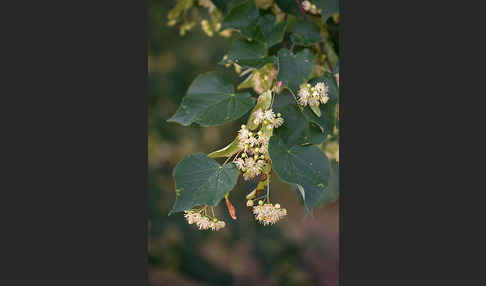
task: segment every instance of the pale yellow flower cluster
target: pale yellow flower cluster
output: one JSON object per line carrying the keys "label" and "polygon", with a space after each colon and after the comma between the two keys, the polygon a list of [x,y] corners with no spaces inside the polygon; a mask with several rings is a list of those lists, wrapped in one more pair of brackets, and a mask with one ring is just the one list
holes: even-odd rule
{"label": "pale yellow flower cluster", "polygon": [[[279,204],[272,205],[271,203],[264,204],[263,201],[259,201],[259,205],[254,207],[253,208],[253,214],[255,215],[255,219],[259,222],[265,225],[274,224],[287,215],[287,211],[285,208],[281,208]],[[249,204],[248,202],[247,205],[253,205],[253,203]]]}
{"label": "pale yellow flower cluster", "polygon": [[254,132],[250,131],[244,124],[238,132],[239,147],[241,154],[235,158],[234,162],[237,167],[243,172],[243,176],[245,180],[252,178],[261,174],[268,161],[268,146],[271,133],[264,131],[269,131],[282,125],[284,121],[279,112],[276,116],[272,110],[267,110],[257,109],[254,114],[253,124],[259,127],[258,131]]}
{"label": "pale yellow flower cluster", "polygon": [[305,84],[301,85],[298,94],[299,98],[298,100],[300,105],[305,106],[309,105],[312,106],[317,106],[321,103],[323,104],[327,103],[329,99],[328,92],[328,86],[322,82],[317,82],[313,87],[309,84]]}
{"label": "pale yellow flower cluster", "polygon": [[217,231],[225,227],[225,223],[224,221],[220,221],[216,218],[212,219],[206,216],[200,214],[200,212],[189,210],[190,211],[185,211],[185,215],[184,216],[189,224],[196,224],[200,231],[201,230],[205,230],[210,229],[214,231]]}
{"label": "pale yellow flower cluster", "polygon": [[243,152],[234,162],[235,164],[243,173],[245,180],[252,178],[261,174],[263,169],[267,162],[266,161],[265,155],[268,151],[268,147],[269,137],[262,132],[261,130],[256,133],[255,134],[247,129],[245,125],[242,125],[238,135],[239,143],[239,149]]}
{"label": "pale yellow flower cluster", "polygon": [[271,110],[262,111],[262,109],[259,109],[255,111],[255,118],[253,121],[254,124],[258,125],[263,123],[269,131],[273,128],[277,128],[282,125],[284,121],[282,117],[281,119],[281,115],[279,112],[277,115]]}

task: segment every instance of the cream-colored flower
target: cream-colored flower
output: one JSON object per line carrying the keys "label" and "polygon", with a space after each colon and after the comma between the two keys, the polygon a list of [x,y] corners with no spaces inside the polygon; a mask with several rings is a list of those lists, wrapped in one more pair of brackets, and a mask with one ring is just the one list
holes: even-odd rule
{"label": "cream-colored flower", "polygon": [[245,125],[242,125],[240,130],[237,132],[239,133],[238,137],[240,140],[244,140],[248,139],[250,132],[246,127]]}
{"label": "cream-colored flower", "polygon": [[273,122],[273,127],[276,128],[280,127],[284,122],[283,118],[279,117],[277,118],[275,118]]}
{"label": "cream-colored flower", "polygon": [[311,96],[310,91],[308,85],[302,85],[299,90],[298,92],[299,100],[298,98],[299,104],[304,106],[308,105],[309,99]]}
{"label": "cream-colored flower", "polygon": [[255,111],[255,117],[253,121],[254,124],[259,125],[262,121],[263,123],[265,113],[260,109],[259,109]]}
{"label": "cream-colored flower", "polygon": [[259,204],[260,205],[253,207],[253,212],[257,221],[265,225],[272,224],[274,224],[287,215],[287,213],[286,209],[282,209],[278,203],[274,206],[268,203],[263,205]]}
{"label": "cream-colored flower", "polygon": [[185,211],[185,215],[184,216],[189,224],[196,224],[199,230],[205,230],[210,229],[214,231],[217,231],[225,227],[225,225],[224,221],[219,221],[219,220],[215,218],[211,219],[209,217],[201,215],[199,211],[187,210],[189,211]]}
{"label": "cream-colored flower", "polygon": [[272,121],[275,117],[275,115],[273,111],[272,110],[269,110],[265,111],[264,115],[264,119],[270,121]]}
{"label": "cream-colored flower", "polygon": [[239,170],[243,169],[245,163],[243,159],[240,157],[241,158],[237,158],[234,162],[238,169],[241,169]]}

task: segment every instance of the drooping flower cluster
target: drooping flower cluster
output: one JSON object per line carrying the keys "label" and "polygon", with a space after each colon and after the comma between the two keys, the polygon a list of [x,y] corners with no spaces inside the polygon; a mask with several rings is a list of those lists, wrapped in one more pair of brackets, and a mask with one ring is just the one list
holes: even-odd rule
{"label": "drooping flower cluster", "polygon": [[234,161],[235,165],[243,172],[244,179],[247,180],[261,174],[262,170],[266,163],[266,159],[265,155],[268,151],[268,147],[269,137],[264,134],[261,130],[255,134],[247,129],[245,125],[242,125],[238,135],[239,143],[239,148],[243,153]]}
{"label": "drooping flower cluster", "polygon": [[309,105],[312,106],[317,106],[321,103],[323,104],[327,103],[329,99],[328,92],[328,87],[324,82],[319,82],[312,86],[309,84],[305,84],[301,85],[298,94],[299,98],[298,101],[300,105],[305,106]]}
{"label": "drooping flower cluster", "polygon": [[200,230],[205,230],[210,229],[214,231],[217,231],[225,227],[225,222],[221,221],[216,218],[212,219],[208,217],[203,215],[200,212],[196,211],[190,210],[189,211],[185,211],[185,215],[184,216],[189,224],[193,224],[195,223]]}
{"label": "drooping flower cluster", "polygon": [[[257,206],[253,206],[253,214],[255,215],[255,219],[259,222],[265,225],[274,224],[287,215],[287,211],[285,208],[281,208],[279,203],[273,205],[269,203],[265,204],[264,205],[263,201],[259,201]],[[251,206],[254,204],[247,202],[247,206]]]}
{"label": "drooping flower cluster", "polygon": [[267,154],[268,152],[268,146],[270,137],[270,133],[264,131],[269,131],[282,125],[284,121],[279,112],[276,116],[272,110],[263,111],[262,109],[257,109],[254,114],[253,124],[259,127],[259,130],[255,133],[249,130],[246,125],[242,125],[238,133],[239,147],[241,153],[242,154],[235,158],[234,163],[243,173],[244,179],[247,180],[261,174],[269,159]]}

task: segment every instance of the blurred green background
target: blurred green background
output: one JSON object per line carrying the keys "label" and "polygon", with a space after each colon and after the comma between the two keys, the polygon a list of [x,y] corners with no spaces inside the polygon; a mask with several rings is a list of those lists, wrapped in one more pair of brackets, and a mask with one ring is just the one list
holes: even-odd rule
{"label": "blurred green background", "polygon": [[231,220],[223,200],[216,209],[218,217],[226,222],[227,226],[219,232],[200,231],[193,225],[187,225],[182,213],[167,215],[175,199],[174,182],[171,174],[176,163],[189,154],[197,152],[207,153],[223,147],[232,141],[240,125],[246,120],[246,116],[240,120],[219,126],[206,128],[195,126],[185,127],[165,121],[175,112],[191,81],[200,73],[219,70],[231,75],[235,83],[242,81],[232,69],[216,65],[230,46],[231,39],[218,36],[208,38],[198,26],[182,37],[176,27],[167,27],[167,13],[175,4],[175,0],[150,0],[149,5],[149,23],[148,122],[149,237],[149,285],[261,285],[338,285],[338,202],[314,209],[314,217],[307,215],[294,189],[279,181],[276,175],[271,185],[271,201],[279,203],[288,210],[289,215],[275,226],[263,226],[256,223],[245,204],[245,196],[256,182],[246,182],[240,178],[238,185],[229,196],[236,209],[237,221]]}

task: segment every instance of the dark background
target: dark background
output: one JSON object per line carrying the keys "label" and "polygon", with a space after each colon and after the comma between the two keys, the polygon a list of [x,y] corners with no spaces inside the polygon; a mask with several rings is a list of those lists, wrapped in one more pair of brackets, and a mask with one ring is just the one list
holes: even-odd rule
{"label": "dark background", "polygon": [[218,36],[210,38],[197,26],[184,36],[180,36],[177,27],[167,27],[167,13],[176,1],[149,1],[148,86],[148,159],[149,203],[149,285],[321,285],[338,286],[338,202],[314,209],[314,218],[307,215],[294,190],[274,177],[271,186],[271,198],[274,203],[278,202],[288,210],[289,215],[275,226],[263,226],[256,223],[245,204],[244,196],[251,191],[251,183],[241,179],[229,196],[236,209],[237,220],[233,221],[227,211],[223,200],[216,209],[217,216],[227,222],[227,227],[218,232],[200,231],[193,225],[188,225],[181,213],[167,215],[175,199],[172,171],[177,162],[189,154],[199,152],[209,153],[225,146],[233,140],[240,125],[246,121],[245,117],[234,122],[214,127],[204,128],[194,125],[187,127],[166,121],[176,110],[190,83],[198,74],[209,71],[220,70],[233,77],[234,83],[242,82],[232,68],[225,68],[217,64],[230,47],[231,39]]}

